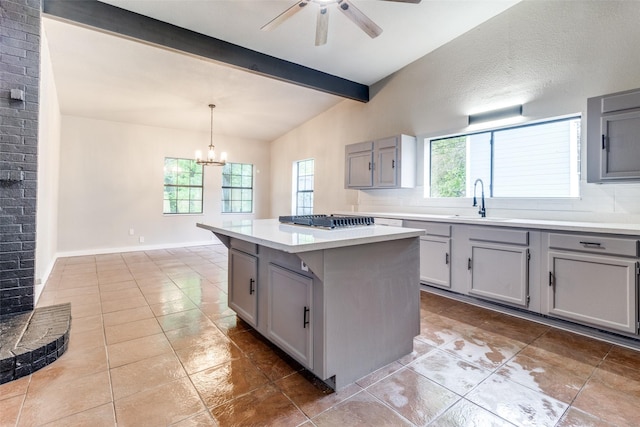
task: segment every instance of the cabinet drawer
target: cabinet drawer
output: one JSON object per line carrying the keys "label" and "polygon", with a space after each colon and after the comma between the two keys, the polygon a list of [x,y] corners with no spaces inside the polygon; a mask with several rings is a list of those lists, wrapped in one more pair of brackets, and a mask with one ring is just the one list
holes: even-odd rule
{"label": "cabinet drawer", "polygon": [[383,218],[375,217],[374,220],[374,224],[377,225],[391,226],[402,227],[403,223],[404,222],[400,219]]}
{"label": "cabinet drawer", "polygon": [[419,221],[405,220],[404,223],[404,227],[409,228],[423,229],[426,230],[426,235],[429,236],[447,237],[451,237],[451,225],[442,223],[435,223]]}
{"label": "cabinet drawer", "polygon": [[512,244],[521,245],[525,246],[529,244],[529,232],[525,230],[517,230],[503,229],[496,227],[472,227],[469,232],[469,238],[470,240]]}
{"label": "cabinet drawer", "polygon": [[638,257],[638,240],[632,239],[617,238],[594,235],[574,235],[551,233],[549,236],[549,247],[555,249],[561,249],[575,251],[587,252],[611,255],[617,255],[633,257]]}

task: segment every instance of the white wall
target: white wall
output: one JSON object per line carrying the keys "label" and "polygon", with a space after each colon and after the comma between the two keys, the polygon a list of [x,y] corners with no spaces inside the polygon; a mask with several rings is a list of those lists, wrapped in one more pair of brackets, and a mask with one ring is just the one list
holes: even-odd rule
{"label": "white wall", "polygon": [[[60,153],[60,190],[57,250],[61,256],[75,254],[121,251],[204,243],[214,241],[212,233],[195,227],[196,222],[211,222],[219,219],[258,218],[269,216],[269,199],[270,152],[268,143],[214,135],[217,151],[227,151],[230,162],[251,163],[255,165],[254,200],[254,214],[235,215],[221,214],[221,167],[205,167],[204,215],[163,215],[163,169],[165,157],[192,158],[196,149],[206,150],[210,134],[105,121],[62,115],[62,141]],[[129,229],[134,229],[134,235],[129,235]],[[139,238],[144,236],[144,243],[140,243]]]}
{"label": "white wall", "polygon": [[38,177],[36,230],[35,295],[37,300],[52,269],[56,259],[56,250],[58,234],[57,226],[58,214],[58,178],[59,168],[60,128],[61,118],[56,87],[53,74],[47,40],[45,32],[42,28],[41,42],[40,97],[38,151]]}
{"label": "white wall", "polygon": [[[372,87],[372,100],[367,104],[345,101],[272,143],[272,185],[271,216],[290,211],[291,161],[312,156],[316,159],[316,213],[353,209],[362,211],[473,214],[469,199],[424,199],[424,189],[355,191],[343,189],[344,145],[351,143],[403,133],[420,136],[437,136],[468,131],[467,114],[519,103],[524,103],[524,120],[528,121],[576,113],[583,114],[581,199],[492,199],[487,202],[488,216],[498,216],[624,222],[640,222],[640,184],[597,185],[586,183],[586,99],[593,96],[640,87],[640,57],[637,53],[640,42],[640,3],[633,1],[554,1],[524,1],[410,65]],[[418,170],[421,175],[425,167],[420,160]]]}

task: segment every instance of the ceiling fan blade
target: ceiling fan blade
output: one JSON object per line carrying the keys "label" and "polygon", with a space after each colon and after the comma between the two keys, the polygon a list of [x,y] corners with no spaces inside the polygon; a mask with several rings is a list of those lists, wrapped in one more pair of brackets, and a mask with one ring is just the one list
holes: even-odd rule
{"label": "ceiling fan blade", "polygon": [[385,1],[399,2],[410,3],[417,4],[421,2],[421,0],[382,0]]}
{"label": "ceiling fan blade", "polygon": [[318,46],[326,44],[327,40],[329,16],[329,10],[325,7],[320,7],[317,18],[316,35],[315,45]]}
{"label": "ceiling fan blade", "polygon": [[366,33],[372,38],[374,38],[381,34],[383,30],[362,12],[347,0],[342,0],[339,4],[340,10],[353,22]]}
{"label": "ceiling fan blade", "polygon": [[287,9],[275,18],[263,26],[260,30],[267,31],[272,30],[301,10],[309,3],[309,0],[300,0],[295,4]]}

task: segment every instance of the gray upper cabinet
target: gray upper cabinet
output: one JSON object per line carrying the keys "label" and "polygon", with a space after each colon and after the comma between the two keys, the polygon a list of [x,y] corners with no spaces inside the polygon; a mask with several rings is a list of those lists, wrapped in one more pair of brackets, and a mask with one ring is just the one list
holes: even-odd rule
{"label": "gray upper cabinet", "polygon": [[364,142],[362,143],[347,145],[345,149],[345,188],[368,188],[373,186],[373,142]]}
{"label": "gray upper cabinet", "polygon": [[588,182],[600,183],[626,181],[640,181],[640,89],[596,97],[588,99],[587,124],[587,178]]}
{"label": "gray upper cabinet", "polygon": [[345,189],[400,188],[415,188],[416,176],[416,137],[400,135],[387,138],[347,145],[345,149]]}

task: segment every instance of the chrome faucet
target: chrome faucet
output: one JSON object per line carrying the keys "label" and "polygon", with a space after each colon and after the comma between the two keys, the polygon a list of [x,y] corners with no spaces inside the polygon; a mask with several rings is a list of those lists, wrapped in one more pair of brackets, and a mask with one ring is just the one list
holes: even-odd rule
{"label": "chrome faucet", "polygon": [[486,217],[485,201],[484,196],[484,188],[483,181],[479,178],[475,181],[474,185],[474,189],[473,204],[474,207],[478,206],[476,194],[476,189],[478,182],[481,184],[481,204],[478,213],[479,213],[481,217]]}

